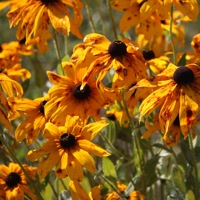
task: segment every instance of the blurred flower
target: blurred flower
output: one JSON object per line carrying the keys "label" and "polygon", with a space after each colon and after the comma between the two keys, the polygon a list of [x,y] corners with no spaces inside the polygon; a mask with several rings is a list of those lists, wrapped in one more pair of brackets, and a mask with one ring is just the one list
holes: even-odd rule
{"label": "blurred flower", "polygon": [[199,111],[200,95],[200,90],[199,86],[200,84],[200,80],[199,76],[200,66],[196,64],[191,64],[184,66],[178,67],[170,63],[166,70],[159,74],[155,77],[151,77],[140,81],[136,84],[136,87],[153,89],[154,91],[146,98],[144,100],[140,106],[140,120],[144,115],[148,115],[154,111],[157,108],[161,107],[159,114],[159,119],[161,130],[164,134],[168,132],[170,127],[179,114],[180,125],[181,131],[185,138],[187,137],[188,133],[191,129],[192,123],[196,118]]}
{"label": "blurred flower", "polygon": [[31,46],[29,45],[30,46],[25,45],[23,41],[13,41],[13,42],[1,44],[0,49],[0,73],[2,73],[6,75],[13,80],[18,81],[20,77],[22,80],[23,81],[30,78],[31,77],[31,73],[26,69],[22,69],[20,64],[21,60],[22,60],[21,55],[30,55],[34,53]]}
{"label": "blurred flower", "polygon": [[100,110],[106,105],[110,103],[110,99],[102,93],[101,94],[98,88],[97,89],[94,73],[90,73],[86,81],[83,83],[84,76],[87,75],[87,69],[81,61],[75,64],[71,63],[63,63],[64,69],[66,76],[58,75],[49,71],[47,73],[50,81],[55,84],[48,92],[50,99],[46,106],[46,114],[48,118],[52,121],[56,123],[65,124],[65,117],[68,115],[79,115],[82,119],[86,120],[91,116],[96,119],[100,119]]}
{"label": "blurred flower", "polygon": [[200,34],[197,34],[193,36],[192,40],[191,45],[194,51],[195,52],[188,52],[186,53],[186,57],[187,63],[200,63]]}
{"label": "blurred flower", "polygon": [[[24,199],[24,193],[33,200],[36,200],[37,198],[34,194],[32,190],[28,188],[28,181],[24,173],[18,164],[12,163],[10,163],[9,166],[1,165],[0,166],[0,197],[3,199],[12,200],[17,199],[21,200]],[[23,165],[24,168],[30,177],[33,178],[36,174],[36,168],[32,167],[30,167],[27,165]]]}
{"label": "blurred flower", "polygon": [[[6,14],[10,22],[10,26],[18,27],[16,34],[18,40],[23,40],[21,39],[26,38],[26,43],[28,44],[32,38],[36,38],[40,37],[41,44],[39,43],[36,45],[46,45],[45,41],[50,38],[49,28],[50,23],[52,24],[53,28],[60,32],[61,34],[65,35],[69,35],[70,30],[74,35],[82,39],[82,35],[78,29],[78,27],[82,22],[82,17],[81,10],[83,6],[81,0],[71,0],[73,1],[65,0],[66,1],[60,0],[54,0],[50,1],[46,0],[25,0],[21,1],[11,0],[7,3],[10,7],[10,11]],[[3,5],[0,4],[0,8],[5,6],[6,2],[3,2]],[[73,12],[73,19],[70,14],[72,8]],[[42,47],[39,48],[42,49]]]}
{"label": "blurred flower", "polygon": [[72,117],[67,115],[65,126],[57,126],[49,122],[46,125],[45,130],[43,136],[47,141],[40,149],[36,150],[32,150],[28,152],[27,159],[32,161],[36,161],[45,156],[45,157],[38,165],[38,174],[41,179],[45,177],[53,168],[57,164],[56,174],[58,177],[63,178],[68,175],[72,180],[82,181],[83,177],[82,165],[90,172],[94,173],[96,169],[94,160],[90,154],[102,157],[111,155],[106,151],[100,147],[91,142],[90,140],[94,139],[97,135],[107,124],[103,121],[96,122],[85,125],[80,120],[77,116]]}
{"label": "blurred flower", "polygon": [[[117,182],[118,190],[118,192],[122,194],[122,196],[125,196],[125,199],[134,200],[145,200],[144,194],[143,196],[139,191],[135,190],[133,191],[127,196],[124,195],[124,192],[127,186],[119,182]],[[107,200],[119,200],[121,199],[116,192],[110,191],[112,192],[110,192],[104,196],[104,199]]]}
{"label": "blurred flower", "polygon": [[25,98],[16,98],[12,97],[8,98],[8,103],[10,107],[9,112],[9,116],[7,117],[11,120],[13,120],[23,116],[28,117],[18,125],[15,131],[15,137],[18,142],[21,142],[25,138],[28,145],[35,141],[39,134],[44,128],[47,121],[46,117],[45,116],[45,105],[50,97],[47,96],[43,97],[34,99],[36,100],[32,100]]}
{"label": "blurred flower", "polygon": [[97,186],[93,187],[89,193],[88,195],[87,193],[83,188],[80,183],[81,182],[79,182],[75,180],[70,180],[69,185],[69,189],[72,196],[74,200],[100,200],[100,186]]}

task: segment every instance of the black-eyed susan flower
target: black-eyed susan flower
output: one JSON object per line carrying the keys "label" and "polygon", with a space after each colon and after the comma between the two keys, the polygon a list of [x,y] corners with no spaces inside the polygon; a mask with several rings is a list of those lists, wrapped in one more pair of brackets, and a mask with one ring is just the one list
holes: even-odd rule
{"label": "black-eyed susan flower", "polygon": [[[94,56],[92,63],[88,63],[88,75],[91,71],[95,71],[97,75],[97,86],[104,78],[110,69],[114,70],[115,75],[112,81],[117,81],[115,86],[120,88],[128,86],[134,81],[140,80],[141,78],[146,77],[146,67],[144,59],[142,53],[139,49],[135,42],[127,39],[123,39],[122,41],[118,40],[111,42],[104,36],[100,34],[93,33],[85,36],[83,44],[79,44],[74,48],[74,52],[71,58],[73,62],[80,58],[82,56],[86,59],[92,55]],[[83,53],[80,55],[81,51]]]}
{"label": "black-eyed susan flower", "polygon": [[[143,196],[138,190],[136,190],[132,191],[128,196],[125,196],[124,192],[127,186],[126,185],[121,183],[122,182],[117,182],[118,189],[118,192],[122,194],[120,195],[126,199],[133,200],[145,200],[144,194]],[[120,200],[121,198],[116,192],[112,191],[110,192],[104,196],[104,199],[107,200]]]}
{"label": "black-eyed susan flower", "polygon": [[144,100],[140,106],[140,120],[144,115],[148,115],[154,111],[155,109],[160,107],[159,116],[159,121],[161,130],[164,134],[168,132],[170,127],[179,114],[180,128],[182,133],[185,139],[186,138],[199,111],[200,88],[199,87],[200,75],[199,77],[200,70],[200,66],[197,64],[190,64],[185,66],[177,67],[171,63],[163,72],[159,74],[155,77],[151,77],[147,79],[143,79],[136,84],[136,88],[137,87],[151,88],[155,90],[148,96]]}
{"label": "black-eyed susan flower", "polygon": [[101,187],[100,185],[98,186],[93,187],[89,193],[89,194],[86,192],[80,183],[81,182],[79,182],[75,180],[70,180],[69,185],[70,192],[74,200],[100,200],[100,187]]}
{"label": "black-eyed susan flower", "polygon": [[32,161],[36,161],[43,157],[43,160],[39,162],[37,169],[40,179],[42,179],[52,170],[54,166],[57,166],[56,173],[58,177],[62,178],[68,175],[72,180],[82,181],[83,177],[83,172],[82,165],[90,172],[94,173],[96,168],[94,159],[92,158],[90,154],[95,154],[93,155],[103,157],[111,155],[107,151],[98,146],[91,142],[103,128],[108,125],[104,121],[100,121],[92,123],[86,125],[82,122],[78,116],[70,117],[72,116],[67,116],[65,126],[57,126],[49,122],[46,124],[45,129],[43,136],[47,141],[42,147],[36,150],[32,150],[28,152],[27,159]]}
{"label": "black-eyed susan flower", "polygon": [[[0,197],[1,199],[14,200],[20,200],[24,199],[24,196],[25,194],[32,199],[35,200],[38,198],[34,195],[33,190],[28,187],[28,182],[27,178],[22,170],[18,164],[14,163],[10,163],[8,166],[4,165],[0,165]],[[33,180],[36,174],[36,169],[35,167],[31,167],[27,165],[23,165],[24,168],[28,174]]]}
{"label": "black-eyed susan flower", "polygon": [[[55,29],[64,35],[69,35],[69,32],[71,32],[75,35],[81,39],[82,35],[78,29],[79,26],[82,22],[82,17],[81,10],[83,6],[81,0],[75,0],[71,1],[67,0],[63,1],[64,0],[50,0],[52,1],[44,0],[25,0],[21,1],[9,0],[10,11],[6,14],[9,19],[11,27],[18,27],[17,30],[16,35],[19,41],[26,37],[26,43],[28,44],[31,38],[35,38],[39,37],[43,40],[46,40],[50,38],[50,32],[49,34],[50,23],[53,27]],[[73,11],[73,17],[71,17],[71,8]]]}
{"label": "black-eyed susan flower", "polygon": [[8,103],[10,107],[9,112],[9,116],[7,117],[11,120],[24,116],[26,117],[26,119],[20,123],[17,127],[15,131],[15,137],[18,142],[20,142],[25,139],[26,139],[27,144],[29,145],[34,141],[35,141],[39,134],[44,128],[47,121],[46,117],[45,116],[45,105],[49,99],[48,94],[47,96],[39,98],[32,100],[25,98],[8,98]]}
{"label": "black-eyed susan flower", "polygon": [[86,81],[83,82],[85,75],[87,75],[87,69],[81,61],[75,64],[71,63],[63,63],[66,76],[59,75],[55,73],[51,72],[47,72],[49,79],[54,85],[48,92],[50,99],[46,105],[46,116],[52,121],[57,123],[64,124],[66,115],[79,115],[82,119],[87,120],[89,116],[96,119],[100,119],[100,110],[106,105],[110,102],[109,98],[100,92],[96,85],[96,81],[95,79],[94,72],[89,75]]}
{"label": "black-eyed susan flower", "polygon": [[[164,134],[162,132],[161,135],[164,145],[169,146],[174,146],[180,141],[181,137],[181,131],[180,126],[179,115],[178,115],[169,128],[168,132]],[[145,132],[141,137],[142,139],[146,139],[150,137],[154,134],[160,132],[161,128],[160,129],[159,115],[158,111],[153,117],[153,118],[150,122],[149,119],[146,119],[145,122],[145,126],[147,130]],[[193,137],[194,139],[196,135],[195,126],[199,121],[199,119],[195,119],[193,124],[192,125],[191,129]]]}

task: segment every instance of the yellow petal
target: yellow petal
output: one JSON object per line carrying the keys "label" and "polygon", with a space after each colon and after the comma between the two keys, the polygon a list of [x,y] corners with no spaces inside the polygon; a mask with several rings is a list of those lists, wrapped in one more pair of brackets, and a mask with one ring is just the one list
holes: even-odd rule
{"label": "yellow petal", "polygon": [[94,173],[96,169],[94,160],[90,155],[89,153],[81,149],[79,148],[81,147],[76,147],[72,149],[70,149],[70,150],[73,155],[80,163],[82,165],[89,171],[92,173]]}
{"label": "yellow petal", "polygon": [[199,107],[197,103],[195,102],[198,102],[195,96],[195,95],[192,90],[189,86],[184,86],[184,89],[181,90],[180,103],[180,107],[179,116],[181,129],[182,133],[184,136],[184,138],[186,138],[188,134],[191,129],[194,120],[195,120],[199,110]]}
{"label": "yellow petal", "polygon": [[87,193],[83,188],[78,181],[74,180],[75,181],[70,180],[69,185],[70,193],[71,193],[74,200],[90,200],[90,199]]}
{"label": "yellow petal", "polygon": [[95,156],[104,157],[108,156],[111,154],[107,152],[107,151],[93,143],[87,140],[79,140],[77,141],[81,148],[87,152],[91,154],[94,154]]}
{"label": "yellow petal", "polygon": [[108,125],[103,119],[102,121],[100,121],[88,124],[87,125],[83,127],[81,137],[83,139],[90,140],[94,139],[101,130]]}
{"label": "yellow petal", "polygon": [[58,151],[55,151],[53,152],[46,158],[39,163],[37,169],[38,174],[40,179],[43,179],[53,168],[60,160],[60,157]]}

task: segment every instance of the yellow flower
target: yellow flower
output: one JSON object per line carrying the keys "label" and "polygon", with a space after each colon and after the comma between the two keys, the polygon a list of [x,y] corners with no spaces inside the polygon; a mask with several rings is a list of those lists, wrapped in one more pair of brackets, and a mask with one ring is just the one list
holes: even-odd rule
{"label": "yellow flower", "polygon": [[33,54],[33,49],[32,51],[31,46],[27,46],[22,42],[24,41],[17,42],[19,41],[13,41],[13,42],[1,44],[0,49],[0,73],[3,73],[13,80],[18,81],[18,80],[21,76],[22,81],[23,81],[31,77],[31,73],[26,69],[22,69],[20,64],[21,58],[20,54],[23,55],[29,55]]}
{"label": "yellow flower", "polygon": [[195,52],[187,52],[186,57],[187,63],[200,63],[200,34],[197,34],[193,36],[192,40],[191,45],[194,51]]}
{"label": "yellow flower", "polygon": [[25,98],[17,98],[11,97],[13,98],[8,98],[8,103],[10,107],[9,112],[9,119],[12,120],[23,116],[28,117],[18,125],[15,131],[15,137],[18,142],[20,142],[24,139],[26,139],[27,144],[29,145],[34,141],[35,141],[39,134],[44,128],[47,121],[46,117],[45,116],[45,105],[49,98],[50,97],[47,96],[43,97],[34,99],[36,100],[32,100]]}
{"label": "yellow flower", "polygon": [[145,59],[149,68],[153,71],[154,74],[158,74],[162,72],[167,67],[170,62],[170,58],[165,55],[157,56],[156,55],[153,50],[145,50],[142,52]]}
{"label": "yellow flower", "polygon": [[124,13],[120,21],[119,28],[120,26],[120,31],[123,32],[127,31],[140,21],[141,16],[140,9],[142,5],[143,1],[141,0],[132,1],[128,0],[111,0],[111,4],[113,8],[117,10],[117,11],[124,12]]}
{"label": "yellow flower", "polygon": [[79,182],[75,180],[70,180],[69,185],[70,192],[74,200],[100,200],[100,186],[97,186],[93,187],[89,193],[88,195],[87,193],[83,188],[80,183],[81,182]]}
{"label": "yellow flower", "polygon": [[[18,164],[12,163],[10,163],[9,166],[1,165],[0,166],[0,198],[10,200],[20,200],[24,199],[24,193],[33,200],[36,200],[37,198],[34,194],[32,190],[28,188],[28,181],[24,173]],[[33,179],[36,174],[36,168],[32,167],[30,167],[27,165],[23,165],[23,166],[28,174]]]}
{"label": "yellow flower", "polygon": [[[133,191],[127,196],[124,195],[124,192],[127,186],[126,185],[119,182],[117,182],[118,190],[118,192],[122,194],[122,196],[126,196],[123,198],[131,200],[145,200],[144,194],[143,196],[139,191],[135,190]],[[110,192],[104,196],[104,199],[107,200],[119,200],[121,199],[116,192],[110,191],[112,192]]]}
{"label": "yellow flower", "polygon": [[95,71],[97,75],[97,86],[104,78],[110,69],[114,70],[115,74],[114,78],[113,78],[112,82],[116,82],[115,87],[121,88],[127,86],[127,87],[134,81],[140,80],[142,78],[146,77],[146,67],[144,59],[142,53],[139,49],[137,45],[132,41],[124,38],[122,41],[117,40],[112,42],[108,40],[105,36],[99,34],[93,33],[85,36],[83,44],[79,44],[74,48],[74,52],[71,58],[72,61],[75,62],[83,57],[85,57],[81,59],[87,59],[87,57],[91,57],[91,53],[94,57],[92,63],[88,63],[89,67],[88,68],[88,74]]}
{"label": "yellow flower", "polygon": [[[179,119],[179,115],[178,115],[169,128],[168,132],[163,135],[163,143],[167,146],[175,146],[179,141],[181,137],[181,132]],[[145,132],[142,136],[141,138],[144,139],[146,139],[150,137],[155,133],[159,131],[160,131],[161,127],[160,129],[159,117],[159,113],[156,113],[153,117],[152,121],[150,123],[148,119],[145,120],[145,126],[147,130]],[[194,139],[196,135],[196,133],[194,126],[199,122],[199,119],[195,119],[193,124],[191,128],[193,137]]]}
{"label": "yellow flower", "polygon": [[199,89],[200,77],[200,66],[196,64],[191,64],[184,66],[178,67],[170,63],[166,70],[159,74],[155,77],[151,77],[147,79],[143,79],[136,84],[136,89],[137,87],[153,89],[154,91],[146,98],[144,100],[140,106],[140,120],[144,115],[148,115],[154,111],[157,108],[161,107],[159,114],[159,119],[161,130],[164,134],[168,132],[169,128],[179,114],[180,125],[181,131],[185,138],[187,137],[188,133],[191,129],[193,122],[196,118],[199,111],[200,87]]}
{"label": "yellow flower", "polygon": [[[18,1],[10,0],[10,11],[6,14],[10,21],[10,26],[18,26],[17,32],[16,34],[19,41],[25,38],[27,43],[33,38],[41,37],[43,41],[49,39],[50,35],[49,30],[51,22],[53,28],[60,32],[61,34],[68,35],[70,31],[75,35],[80,38],[82,38],[82,35],[78,29],[78,27],[82,22],[82,17],[81,10],[83,6],[81,0],[75,0],[71,1],[67,0],[50,0],[52,1],[44,0],[28,0]],[[70,9],[74,10],[73,11],[74,17],[73,19],[70,15]]]}
{"label": "yellow flower", "polygon": [[76,64],[70,63],[63,63],[66,76],[59,75],[48,71],[47,74],[51,82],[55,84],[49,91],[48,93],[50,97],[50,102],[49,100],[46,106],[46,116],[52,121],[57,123],[64,124],[66,115],[75,115],[79,116],[83,119],[87,120],[91,116],[96,119],[100,119],[100,111],[103,107],[105,105],[109,104],[110,101],[109,98],[100,92],[96,85],[96,81],[93,73],[90,74],[85,82],[83,83],[84,76],[87,75],[87,69],[82,62]]}
{"label": "yellow flower", "polygon": [[47,139],[47,141],[40,149],[36,150],[32,150],[28,152],[27,159],[32,161],[36,161],[45,156],[45,158],[39,163],[37,168],[40,179],[44,178],[53,168],[57,164],[56,175],[61,178],[62,178],[68,175],[71,179],[79,181],[83,180],[83,172],[82,165],[90,172],[94,173],[96,169],[94,160],[91,156],[90,153],[100,157],[109,156],[109,153],[100,147],[92,143],[90,140],[94,139],[97,135],[107,124],[103,121],[96,122],[85,125],[80,121],[79,117],[76,116],[72,117],[67,115],[65,126],[57,126],[49,122],[46,125],[43,137]]}

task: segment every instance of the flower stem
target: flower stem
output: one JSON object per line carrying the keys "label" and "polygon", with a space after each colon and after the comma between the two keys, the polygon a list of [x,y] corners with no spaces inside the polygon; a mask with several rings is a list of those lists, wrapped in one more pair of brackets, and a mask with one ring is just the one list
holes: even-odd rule
{"label": "flower stem", "polygon": [[21,163],[16,156],[14,152],[7,143],[8,142],[4,139],[3,134],[1,134],[0,139],[3,145],[6,147],[10,154],[14,162],[18,163],[18,164],[24,173],[27,178],[29,183],[32,188],[34,188],[35,193],[37,196],[39,200],[43,200],[43,197],[41,195],[39,190],[38,189],[37,185],[32,179],[27,172]]}
{"label": "flower stem", "polygon": [[173,4],[172,2],[170,13],[170,38],[173,54],[173,63],[176,64],[176,52],[174,43],[173,38],[173,34],[172,30],[173,26]]}
{"label": "flower stem", "polygon": [[59,48],[58,42],[55,29],[53,27],[53,31],[51,32],[53,32],[53,36],[54,40],[53,40],[56,53],[60,66],[60,67],[58,70],[57,68],[58,72],[61,71],[63,75],[65,74],[62,66],[62,61],[61,54]]}
{"label": "flower stem", "polygon": [[195,189],[194,193],[195,191],[195,196],[196,198],[194,199],[199,199],[199,194],[198,179],[198,171],[196,163],[197,163],[196,160],[194,151],[192,134],[190,134],[192,133],[188,134],[188,140],[190,148],[192,160],[193,162],[194,174],[195,182],[195,186],[194,191]]}
{"label": "flower stem", "polygon": [[90,9],[88,0],[85,0],[85,6],[87,13],[91,26],[92,32],[95,32],[93,33],[97,32],[96,29],[94,21],[92,17],[91,10]]}
{"label": "flower stem", "polygon": [[140,152],[140,148],[138,134],[137,135],[135,131],[136,129],[134,128],[135,124],[134,124],[129,112],[128,108],[124,95],[124,89],[122,89],[122,99],[126,113],[128,117],[132,131],[133,140],[135,144],[137,153],[136,155],[138,160],[139,166],[142,182],[143,192],[144,196],[146,195],[146,182],[144,173],[143,169],[142,165],[143,167],[142,157]]}
{"label": "flower stem", "polygon": [[107,4],[109,11],[110,18],[111,20],[112,28],[114,35],[115,39],[117,40],[118,39],[117,35],[116,26],[114,20],[113,13],[112,12],[112,8],[110,2],[110,0],[107,0]]}

